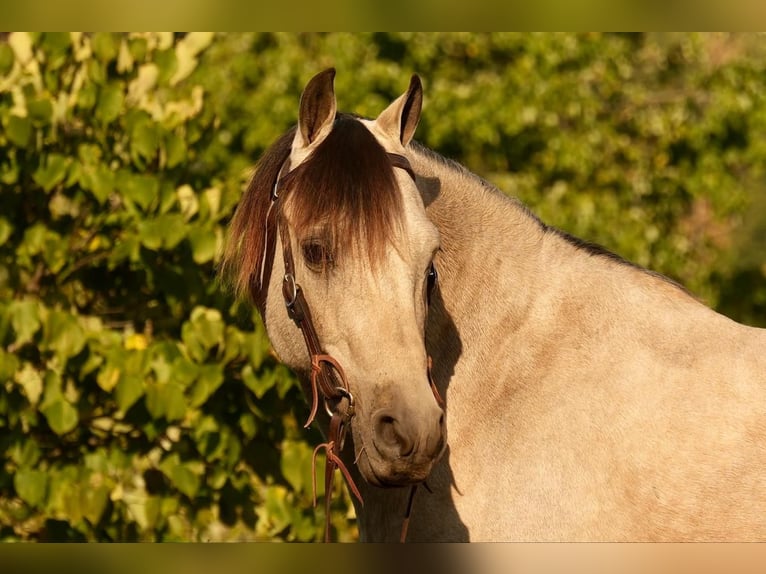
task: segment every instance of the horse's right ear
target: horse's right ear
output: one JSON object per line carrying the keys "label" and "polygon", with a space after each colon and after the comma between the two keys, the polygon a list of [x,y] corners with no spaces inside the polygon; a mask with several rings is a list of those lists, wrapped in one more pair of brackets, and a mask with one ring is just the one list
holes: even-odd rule
{"label": "horse's right ear", "polygon": [[398,139],[403,146],[407,146],[413,137],[420,119],[423,97],[422,83],[418,75],[413,75],[407,91],[388,106],[378,117],[376,121],[380,128],[394,139]]}
{"label": "horse's right ear", "polygon": [[323,139],[330,133],[336,113],[336,102],[333,83],[336,72],[334,68],[329,68],[313,77],[306,86],[301,96],[299,116],[299,130],[296,139],[296,143],[305,147]]}

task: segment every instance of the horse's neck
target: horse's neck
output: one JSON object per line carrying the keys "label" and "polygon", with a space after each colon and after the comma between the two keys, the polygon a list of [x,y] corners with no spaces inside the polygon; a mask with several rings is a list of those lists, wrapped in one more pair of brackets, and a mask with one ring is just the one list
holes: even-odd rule
{"label": "horse's neck", "polygon": [[429,217],[441,232],[441,251],[437,260],[441,300],[429,324],[429,344],[437,373],[445,386],[456,375],[478,381],[483,392],[491,391],[489,386],[498,384],[498,392],[508,392],[508,373],[516,374],[530,366],[524,363],[555,341],[563,343],[565,337],[585,337],[603,330],[603,322],[630,322],[631,306],[626,301],[651,299],[658,305],[675,298],[694,304],[679,288],[608,257],[594,256],[544,225],[521,204],[459,167],[415,148],[410,159],[417,174]]}
{"label": "horse's neck", "polygon": [[[541,273],[540,254],[544,244],[545,229],[543,225],[518,202],[507,197],[477,177],[459,167],[420,150],[412,154],[411,161],[420,178],[419,182],[430,219],[437,225],[441,236],[441,250],[437,259],[441,300],[447,316],[442,319],[453,321],[463,346],[468,342],[484,346],[484,338],[492,335],[487,330],[494,322],[509,332],[522,321],[531,296],[536,296]],[[445,331],[437,338],[444,342]]]}

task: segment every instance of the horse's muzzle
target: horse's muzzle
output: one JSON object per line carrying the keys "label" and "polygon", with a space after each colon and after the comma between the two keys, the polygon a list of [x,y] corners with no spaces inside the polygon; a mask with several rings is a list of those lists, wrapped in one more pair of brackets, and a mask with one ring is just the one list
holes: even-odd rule
{"label": "horse's muzzle", "polygon": [[444,411],[439,408],[437,412],[433,412],[428,416],[417,417],[392,409],[381,409],[372,414],[372,440],[367,457],[370,468],[365,469],[363,464],[360,469],[368,481],[379,486],[399,486],[421,482],[426,478],[445,450],[447,437]]}

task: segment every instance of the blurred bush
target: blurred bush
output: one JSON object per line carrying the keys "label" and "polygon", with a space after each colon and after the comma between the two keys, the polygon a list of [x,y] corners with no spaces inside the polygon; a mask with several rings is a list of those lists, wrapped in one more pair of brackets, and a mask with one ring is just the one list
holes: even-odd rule
{"label": "blurred bush", "polygon": [[[274,360],[257,313],[231,299],[215,280],[215,265],[227,224],[252,166],[264,149],[295,121],[301,88],[315,72],[335,65],[340,109],[373,116],[403,91],[413,71],[424,79],[426,99],[418,139],[520,197],[544,220],[681,281],[706,302],[745,323],[766,325],[766,142],[766,50],[761,36],[729,34],[674,35],[385,33],[367,34],[13,34],[0,39],[0,453],[0,538],[8,540],[316,540],[321,537],[323,510],[311,508],[310,447],[319,437],[300,428],[306,405],[291,374]],[[348,496],[339,489],[333,520],[338,540],[356,537]]]}

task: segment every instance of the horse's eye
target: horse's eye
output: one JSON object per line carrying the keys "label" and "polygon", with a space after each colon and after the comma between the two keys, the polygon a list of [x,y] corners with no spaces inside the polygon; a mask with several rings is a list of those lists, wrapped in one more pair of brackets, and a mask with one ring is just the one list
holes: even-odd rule
{"label": "horse's eye", "polygon": [[427,274],[426,285],[427,283],[426,291],[427,297],[427,301],[430,305],[431,296],[438,283],[438,275],[434,264],[431,263],[428,270]]}
{"label": "horse's eye", "polygon": [[306,264],[312,271],[321,272],[332,266],[333,260],[332,254],[326,244],[316,239],[311,239],[302,243],[301,247],[304,260]]}

